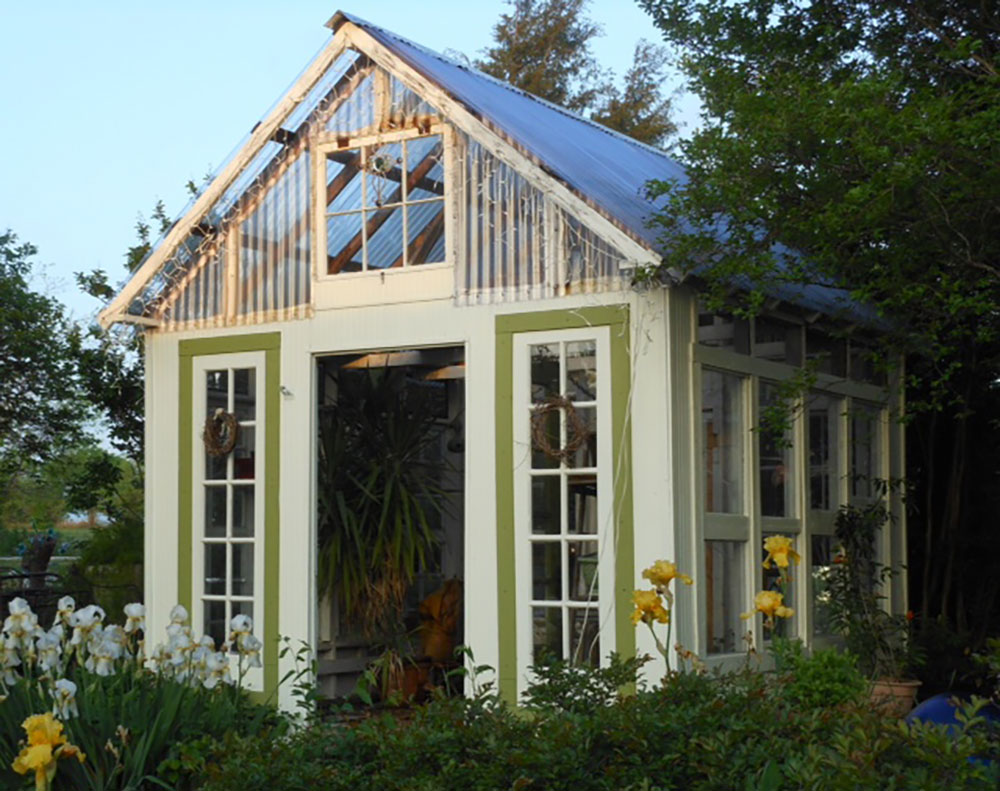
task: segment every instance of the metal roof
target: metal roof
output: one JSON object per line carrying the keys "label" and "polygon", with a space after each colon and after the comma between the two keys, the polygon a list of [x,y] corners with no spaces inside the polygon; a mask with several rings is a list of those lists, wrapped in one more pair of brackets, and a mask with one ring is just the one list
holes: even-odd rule
{"label": "metal roof", "polygon": [[[335,31],[345,20],[361,28],[428,79],[438,85],[497,132],[508,138],[543,167],[650,249],[658,251],[660,230],[649,225],[648,219],[660,206],[646,197],[646,185],[651,179],[686,182],[684,167],[662,151],[632,139],[514,87],[461,62],[451,59],[349,13],[340,12],[328,23]],[[874,317],[857,306],[844,289],[819,285],[802,286],[790,283],[768,287],[772,296],[810,311],[870,322]],[[775,249],[779,258],[790,253],[786,248]]]}

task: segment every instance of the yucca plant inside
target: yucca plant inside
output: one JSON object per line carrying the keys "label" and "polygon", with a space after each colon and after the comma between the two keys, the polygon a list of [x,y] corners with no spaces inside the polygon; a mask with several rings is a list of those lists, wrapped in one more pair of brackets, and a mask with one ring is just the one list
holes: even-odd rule
{"label": "yucca plant inside", "polygon": [[399,618],[406,592],[421,569],[426,568],[439,542],[434,528],[448,497],[439,485],[440,468],[425,461],[430,445],[438,440],[440,429],[427,405],[407,383],[406,372],[400,369],[384,368],[337,372],[337,402],[319,408],[319,593],[332,596],[348,619],[370,635],[392,628]]}

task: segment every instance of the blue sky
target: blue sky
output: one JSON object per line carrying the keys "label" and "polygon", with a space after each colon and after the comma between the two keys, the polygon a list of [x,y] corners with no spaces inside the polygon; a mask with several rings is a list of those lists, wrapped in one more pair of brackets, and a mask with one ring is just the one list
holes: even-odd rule
{"label": "blue sky", "polygon": [[[187,202],[183,185],[214,169],[296,77],[331,34],[324,24],[338,6],[311,0],[288,2],[174,0],[170,3],[102,1],[88,3],[57,1],[6,6],[0,39],[0,229],[8,228],[40,248],[36,261],[44,265],[36,284],[66,301],[79,319],[99,306],[77,293],[72,272],[103,267],[116,283],[124,274],[124,252],[133,241],[137,213],[147,214],[157,199],[163,200],[171,217]],[[501,0],[371,0],[353,5],[345,0],[342,8],[438,51],[453,49],[474,56],[489,44],[492,25],[507,5]],[[592,0],[590,14],[606,31],[594,48],[600,61],[620,74],[628,67],[636,39],[659,40],[658,33],[641,10],[628,0]],[[684,101],[680,120],[692,123],[696,112]]]}

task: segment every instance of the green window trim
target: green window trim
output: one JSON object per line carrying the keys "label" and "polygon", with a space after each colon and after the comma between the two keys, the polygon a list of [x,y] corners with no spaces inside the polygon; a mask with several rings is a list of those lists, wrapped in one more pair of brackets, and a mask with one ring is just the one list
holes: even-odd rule
{"label": "green window trim", "polygon": [[515,334],[606,326],[610,329],[612,464],[614,479],[613,505],[614,522],[618,532],[614,590],[616,651],[625,658],[635,655],[635,630],[629,618],[634,581],[634,526],[633,522],[631,429],[629,412],[631,376],[629,309],[627,305],[611,306],[501,315],[495,318],[495,348],[497,539],[498,606],[498,686],[501,697],[512,705],[517,703],[517,672],[516,543],[514,517],[513,374],[513,342]]}
{"label": "green window trim", "polygon": [[194,427],[193,394],[193,363],[195,357],[261,351],[265,353],[265,457],[263,483],[264,487],[264,584],[263,607],[264,611],[263,654],[263,698],[269,698],[276,693],[278,685],[280,512],[279,507],[280,457],[280,372],[281,333],[273,332],[186,340],[179,343],[179,410],[178,565],[178,601],[193,613],[194,584],[193,569],[194,524],[193,517],[193,437]]}

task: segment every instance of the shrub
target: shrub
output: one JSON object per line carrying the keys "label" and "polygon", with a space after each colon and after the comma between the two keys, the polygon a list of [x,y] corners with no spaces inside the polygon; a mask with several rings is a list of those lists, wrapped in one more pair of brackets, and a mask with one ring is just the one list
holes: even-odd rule
{"label": "shrub", "polygon": [[776,668],[780,678],[778,689],[783,698],[791,704],[807,708],[823,708],[851,702],[858,702],[868,686],[865,679],[858,670],[856,660],[853,655],[833,649],[814,651],[811,656],[807,656],[800,641],[775,638],[772,647],[776,660]]}
{"label": "shrub", "polygon": [[[892,788],[915,791],[931,788],[995,789],[998,770],[970,760],[972,756],[1000,757],[976,725],[953,739],[934,726],[908,726],[888,720],[847,699],[836,708],[806,702],[815,685],[808,685],[792,699],[785,676],[747,671],[725,675],[672,674],[660,689],[610,698],[608,672],[550,666],[526,695],[536,703],[528,713],[511,710],[493,698],[439,699],[413,710],[408,722],[388,715],[350,723],[327,723],[276,739],[269,736],[223,740],[206,771],[205,791],[243,791],[249,786],[281,791],[313,787],[335,790],[523,789],[610,791],[623,789],[717,791],[809,788],[855,790]],[[851,686],[850,673],[840,657],[820,656],[801,660],[828,690]]]}

